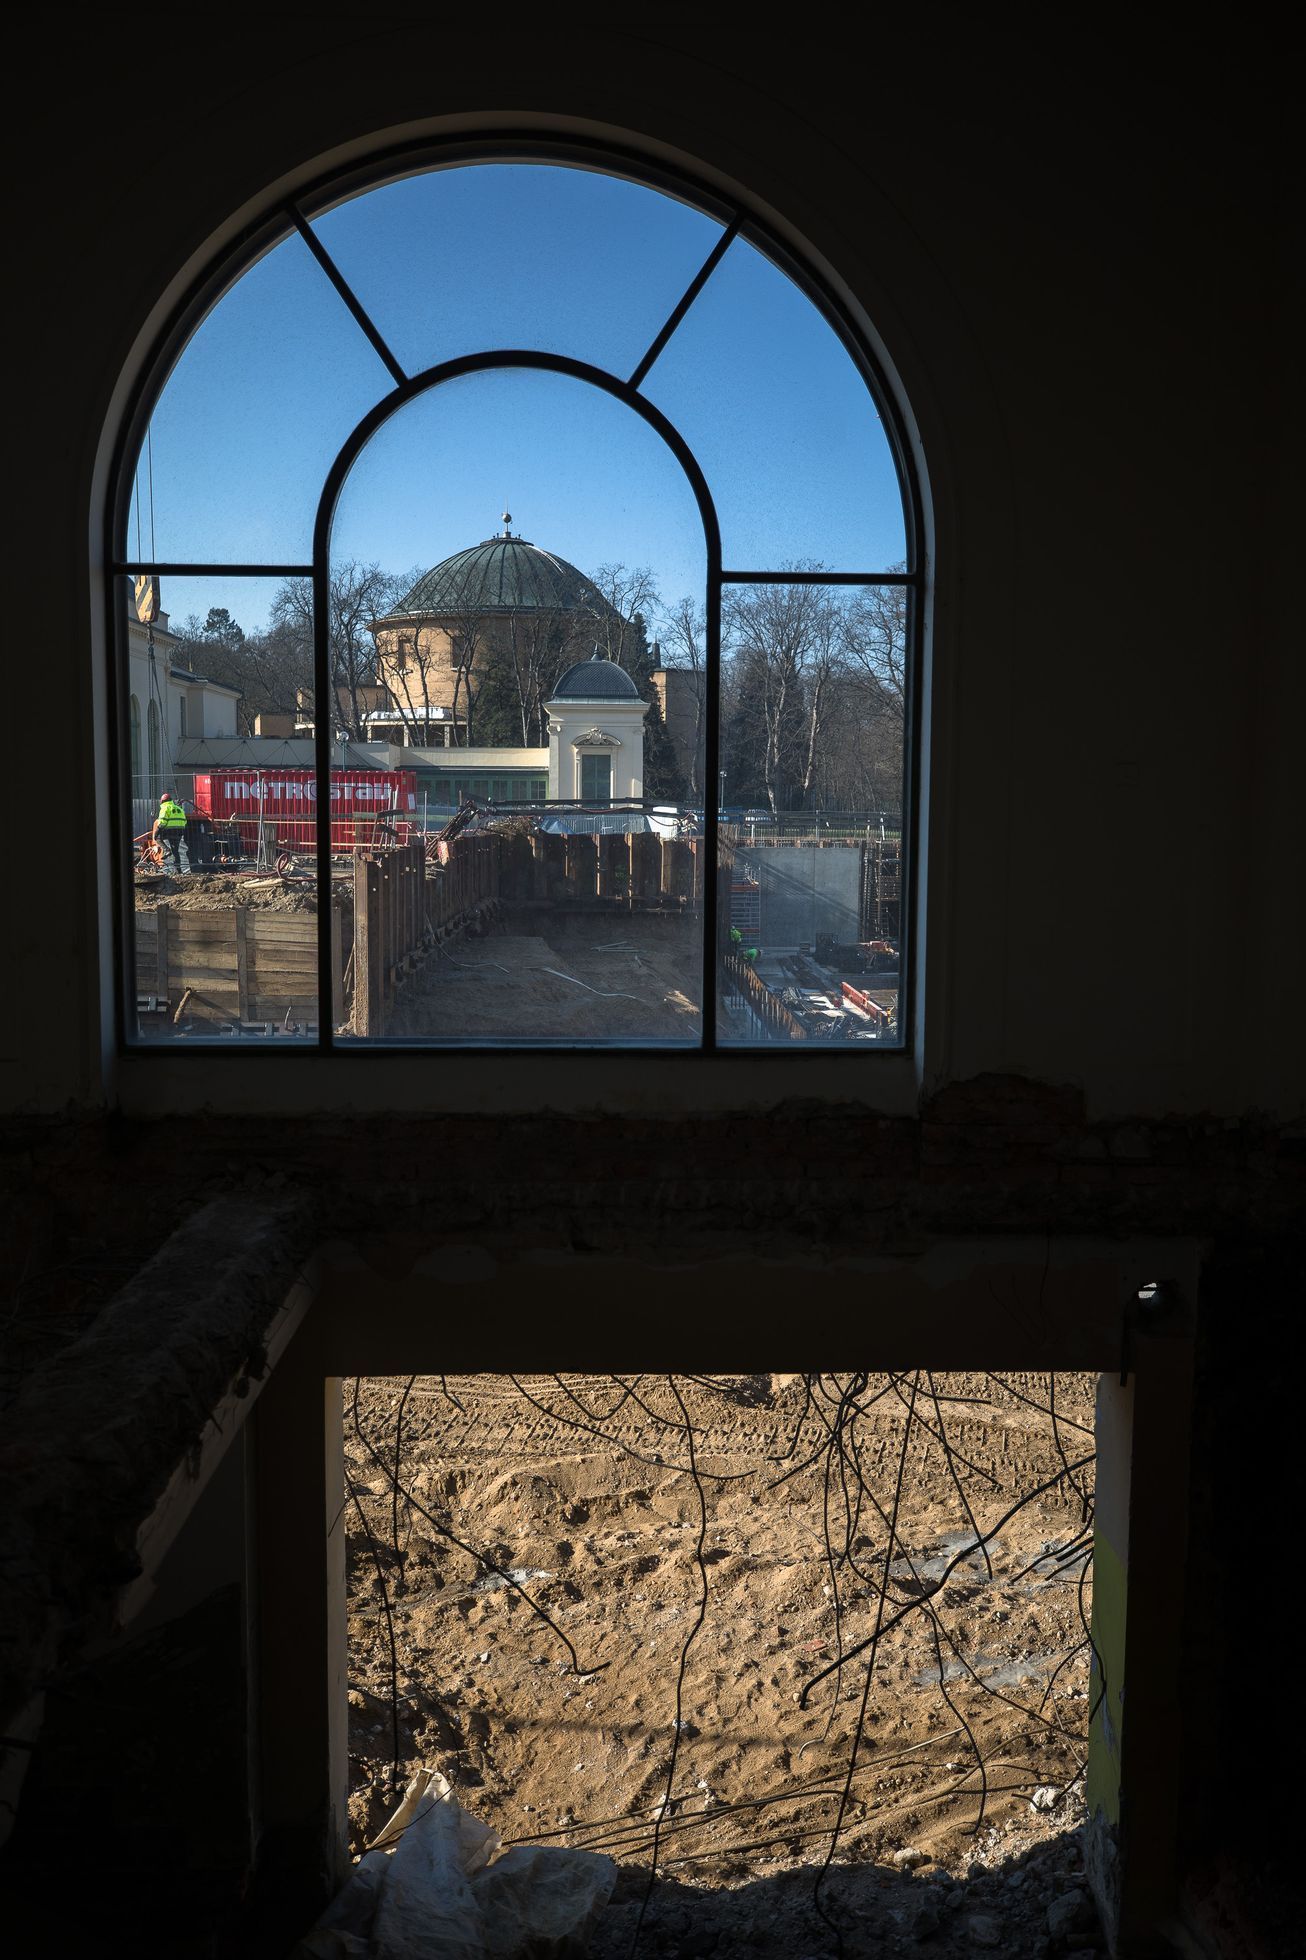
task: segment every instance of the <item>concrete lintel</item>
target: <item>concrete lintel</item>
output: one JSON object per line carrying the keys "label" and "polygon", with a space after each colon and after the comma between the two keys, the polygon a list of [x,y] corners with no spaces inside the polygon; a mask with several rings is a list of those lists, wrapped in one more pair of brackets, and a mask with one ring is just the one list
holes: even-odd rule
{"label": "concrete lintel", "polygon": [[[745,1238],[698,1252],[668,1251],[661,1260],[609,1251],[503,1248],[489,1235],[431,1250],[429,1238],[402,1236],[322,1247],[320,1310],[333,1372],[399,1375],[436,1367],[448,1373],[505,1364],[524,1369],[666,1367],[691,1354],[696,1368],[906,1366],[1106,1370],[1119,1366],[1126,1310],[1143,1282],[1159,1279],[1190,1301],[1196,1284],[1197,1251],[1192,1241],[1008,1237],[932,1240],[894,1252],[855,1257],[765,1245],[751,1252]],[[576,1284],[576,1313],[538,1311],[542,1295],[565,1306],[569,1282]],[[620,1311],[596,1317],[581,1310],[584,1299],[620,1302]]]}

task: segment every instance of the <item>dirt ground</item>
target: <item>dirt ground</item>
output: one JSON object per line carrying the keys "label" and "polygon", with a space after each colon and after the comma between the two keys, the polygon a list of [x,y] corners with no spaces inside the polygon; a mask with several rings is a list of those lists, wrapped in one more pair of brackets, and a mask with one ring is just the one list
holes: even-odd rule
{"label": "dirt ground", "polygon": [[568,914],[545,907],[506,906],[483,936],[465,935],[435,950],[397,998],[386,1028],[393,1036],[461,1036],[692,1041],[698,1038],[702,956],[700,925],[681,916]]}
{"label": "dirt ground", "polygon": [[[317,907],[316,883],[310,878],[282,879],[278,874],[238,875],[225,873],[172,875],[167,873],[146,873],[135,876],[134,906],[137,911],[151,911],[163,906],[178,910],[221,911],[244,905],[280,913],[316,913]],[[346,882],[335,893],[338,902],[352,905],[352,895]]]}
{"label": "dirt ground", "polygon": [[[640,1954],[820,1956],[870,1954],[928,1944],[931,1953],[1088,1954],[1098,1938],[1083,1886],[1079,1844],[1089,1689],[1087,1552],[1079,1551],[1092,1465],[1064,1472],[1092,1451],[1093,1376],[1057,1377],[1053,1434],[1047,1375],[873,1376],[860,1392],[850,1451],[828,1449],[847,1378],[781,1376],[675,1377],[694,1436],[706,1516],[689,1466],[684,1421],[668,1377],[509,1377],[487,1375],[346,1384],[351,1672],[351,1821],[359,1851],[391,1809],[391,1756],[441,1769],[465,1806],[504,1838],[607,1850],[619,1863],[618,1883],[590,1951],[601,1960],[627,1956],[641,1910]],[[815,1679],[870,1635],[884,1616],[851,1781],[847,1775],[867,1681],[865,1652]],[[814,1885],[842,1807],[835,1861],[814,1900]],[[645,1904],[655,1825],[658,1879]],[[399,1720],[393,1731],[391,1625]],[[899,1519],[886,1572],[887,1524]],[[1050,1483],[1003,1524],[1019,1498]]]}

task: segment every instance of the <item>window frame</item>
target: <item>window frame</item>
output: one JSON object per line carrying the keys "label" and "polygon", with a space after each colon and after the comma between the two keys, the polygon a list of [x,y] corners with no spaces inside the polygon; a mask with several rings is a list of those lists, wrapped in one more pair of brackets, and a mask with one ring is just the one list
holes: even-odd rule
{"label": "window frame", "polygon": [[[654,427],[676,456],[700,506],[707,548],[705,678],[705,783],[719,781],[722,601],[725,586],[806,583],[823,588],[901,585],[907,593],[907,686],[904,704],[901,946],[898,1044],[840,1044],[818,1052],[838,1063],[855,1050],[882,1077],[889,1064],[920,1063],[920,957],[921,715],[925,662],[925,602],[934,574],[927,562],[924,494],[904,411],[867,334],[811,259],[786,242],[747,197],[613,144],[494,132],[484,138],[422,139],[375,149],[365,160],[318,176],[287,194],[271,195],[234,245],[216,254],[176,306],[140,369],[115,443],[104,513],[103,577],[113,722],[107,773],[111,803],[114,978],[113,1030],[119,1058],[178,1054],[175,1044],[142,1042],[133,1032],[135,983],[131,922],[130,787],[125,766],[128,682],[127,624],[119,600],[122,576],[312,577],[314,589],[315,687],[329,699],[326,596],[331,520],[347,471],[371,435],[409,400],[455,375],[513,366],[565,373],[614,395]],[[409,377],[400,366],[312,228],[313,220],[343,201],[407,176],[500,161],[592,170],[663,193],[717,220],[723,227],[716,243],[628,379],[543,350],[485,349]],[[197,325],[259,258],[295,233],[303,240],[396,384],[354,428],[326,476],[315,522],[313,563],[174,562],[130,555],[129,517],[134,465],[172,368]],[[703,473],[677,429],[638,389],[736,238],[754,247],[804,294],[851,359],[879,415],[894,464],[904,525],[905,569],[802,572],[724,567],[715,510]],[[551,1055],[640,1056],[718,1061],[782,1057],[786,1072],[815,1058],[809,1045],[716,1040],[719,964],[717,878],[704,878],[702,1039],[682,1049],[630,1042],[434,1042],[420,1038],[336,1043],[329,1013],[319,1011],[317,1039],[277,1048],[284,1057],[416,1055]],[[322,825],[317,850],[319,920],[329,917],[330,826]],[[192,1058],[250,1053],[249,1046],[216,1038],[186,1044]],[[719,799],[703,797],[706,861],[717,862]],[[315,738],[319,796],[330,775],[329,725],[320,718]],[[332,999],[330,934],[319,932],[319,1002]]]}
{"label": "window frame", "polygon": [[[583,752],[578,758],[580,779],[579,784],[579,800],[583,802],[597,802],[610,804],[612,800],[612,758],[608,751],[599,753]],[[597,767],[602,764],[603,787],[586,789],[586,775],[593,781],[600,772]]]}

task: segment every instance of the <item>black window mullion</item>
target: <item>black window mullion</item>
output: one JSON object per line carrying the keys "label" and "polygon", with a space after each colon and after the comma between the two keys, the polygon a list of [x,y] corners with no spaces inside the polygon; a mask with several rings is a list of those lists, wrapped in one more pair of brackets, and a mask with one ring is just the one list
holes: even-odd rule
{"label": "black window mullion", "polygon": [[[125,609],[115,575],[104,580],[109,617],[105,647],[109,665],[109,694],[113,733],[108,762],[112,818],[114,903],[113,950],[117,981],[115,1028],[119,1047],[127,1047],[130,1035],[139,1026],[135,1010],[137,991],[134,903],[134,868],[129,716],[130,658]],[[112,512],[108,520],[110,553],[114,544]],[[127,767],[123,766],[124,743],[128,749]]]}
{"label": "black window mullion", "polygon": [[705,862],[703,872],[703,979],[702,992],[703,1048],[710,1053],[717,1050],[717,1008],[719,958],[718,939],[720,755],[720,695],[722,579],[718,541],[709,540],[705,658],[706,662],[704,772],[703,796]]}
{"label": "black window mullion", "polygon": [[898,1011],[899,1048],[910,1053],[915,1041],[915,1001],[917,865],[917,840],[920,817],[920,736],[919,703],[924,594],[919,586],[907,594],[906,656],[908,663],[904,700],[903,760],[904,792],[900,823],[899,926],[900,960]]}
{"label": "black window mullion", "polygon": [[334,981],[331,922],[332,902],[331,822],[331,744],[334,701],[330,689],[329,658],[329,529],[319,521],[313,572],[314,721],[314,762],[316,817],[317,939],[318,965],[318,1052],[330,1053],[334,1046]]}
{"label": "black window mullion", "polygon": [[923,583],[923,575],[920,571],[878,572],[815,570],[751,570],[723,569],[720,575],[724,584],[737,584],[834,586],[906,586],[918,589]]}
{"label": "black window mullion", "polygon": [[178,577],[256,577],[269,578],[312,577],[312,563],[284,564],[252,563],[206,563],[136,560],[116,560],[110,566],[111,574],[143,575]]}
{"label": "black window mullion", "polygon": [[306,219],[295,205],[287,205],[287,214],[304,242],[397,385],[402,386],[409,377],[396,358],[373,321]]}
{"label": "black window mullion", "polygon": [[737,214],[720,236],[713,249],[660,330],[644,356],[630,377],[628,385],[631,389],[639,389],[651,368],[660,356],[739,232],[741,220]]}

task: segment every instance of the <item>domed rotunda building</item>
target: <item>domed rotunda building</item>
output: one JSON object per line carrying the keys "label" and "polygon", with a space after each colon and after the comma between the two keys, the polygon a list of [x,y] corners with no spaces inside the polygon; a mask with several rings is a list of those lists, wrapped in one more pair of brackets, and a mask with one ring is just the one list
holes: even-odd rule
{"label": "domed rotunda building", "polygon": [[378,678],[391,704],[367,717],[377,736],[392,734],[409,746],[478,746],[514,740],[526,746],[546,740],[546,700],[563,670],[597,642],[610,644],[626,625],[597,587],[575,566],[510,531],[511,513],[504,512],[502,534],[452,554],[422,576],[393,611],[373,624]]}

